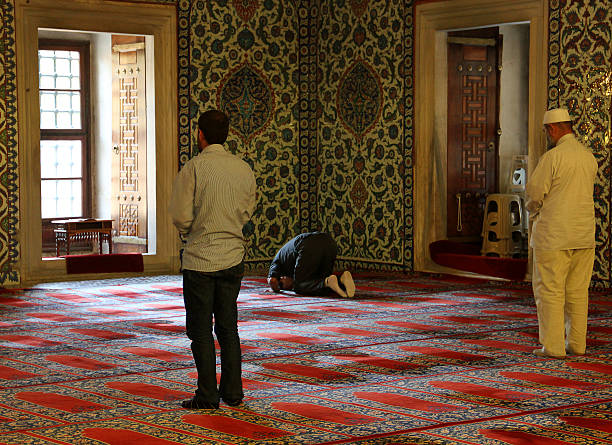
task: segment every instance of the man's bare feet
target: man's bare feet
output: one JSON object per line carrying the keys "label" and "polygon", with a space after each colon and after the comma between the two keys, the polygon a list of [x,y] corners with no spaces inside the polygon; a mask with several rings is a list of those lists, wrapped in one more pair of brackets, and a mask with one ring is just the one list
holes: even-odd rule
{"label": "man's bare feet", "polygon": [[355,294],[355,286],[351,273],[348,271],[344,271],[340,277],[340,281],[344,286],[345,287],[348,298],[353,298]]}
{"label": "man's bare feet", "polygon": [[334,291],[335,293],[344,298],[347,298],[347,294],[340,288],[337,277],[333,274],[326,278],[325,283],[326,287],[327,287]]}

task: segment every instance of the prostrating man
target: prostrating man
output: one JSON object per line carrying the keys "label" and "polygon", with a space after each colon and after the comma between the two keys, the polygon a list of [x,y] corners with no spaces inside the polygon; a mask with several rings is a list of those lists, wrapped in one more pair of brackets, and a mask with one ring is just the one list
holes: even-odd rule
{"label": "prostrating man", "polygon": [[[186,163],[174,181],[170,211],[174,224],[185,244],[182,259],[183,289],[186,314],[186,334],[192,340],[191,347],[198,374],[197,389],[193,398],[182,402],[183,407],[193,409],[213,409],[219,407],[219,397],[228,405],[235,406],[240,404],[244,396],[241,378],[241,352],[237,324],[237,300],[244,271],[244,251],[243,226],[249,221],[255,205],[255,178],[248,164],[236,156],[226,151],[222,145],[226,141],[229,127],[228,117],[222,111],[212,110],[202,114],[198,121],[198,145],[201,152]],[[221,371],[220,385],[217,389],[215,347],[212,334],[214,317],[214,333],[220,345]]]}
{"label": "prostrating man", "polygon": [[586,349],[587,318],[588,312],[588,291],[594,262],[595,224],[593,192],[598,166],[593,154],[580,143],[573,134],[569,113],[566,109],[552,109],[545,113],[543,123],[550,145],[555,146],[541,157],[526,186],[528,197],[527,208],[533,221],[530,245],[533,249],[533,272],[532,283],[537,309],[539,328],[539,340],[543,347],[532,352],[539,356],[563,358],[568,354],[583,355]]}
{"label": "prostrating man", "polygon": [[337,245],[329,234],[322,232],[311,232],[301,234],[295,237],[288,242],[278,251],[269,268],[268,283],[273,291],[286,290],[292,290],[299,294],[312,295],[327,295],[330,290],[342,297],[352,298],[355,293],[355,284],[349,271],[344,271],[340,277],[340,283],[333,273],[334,264],[337,253]]}

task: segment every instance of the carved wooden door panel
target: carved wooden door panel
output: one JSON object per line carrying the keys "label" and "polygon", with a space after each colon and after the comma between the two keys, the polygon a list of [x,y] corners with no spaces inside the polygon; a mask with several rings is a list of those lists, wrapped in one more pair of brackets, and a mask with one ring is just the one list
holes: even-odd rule
{"label": "carved wooden door panel", "polygon": [[482,227],[486,194],[495,192],[497,187],[498,165],[498,111],[499,83],[498,56],[500,48],[498,28],[489,28],[480,30],[449,33],[448,42],[448,97],[447,194],[447,238],[470,241],[477,240],[481,233]]}
{"label": "carved wooden door panel", "polygon": [[114,222],[113,226],[119,242],[143,244],[147,237],[147,204],[146,137],[145,48],[144,37],[136,36],[112,36],[112,53],[113,137],[111,215]]}

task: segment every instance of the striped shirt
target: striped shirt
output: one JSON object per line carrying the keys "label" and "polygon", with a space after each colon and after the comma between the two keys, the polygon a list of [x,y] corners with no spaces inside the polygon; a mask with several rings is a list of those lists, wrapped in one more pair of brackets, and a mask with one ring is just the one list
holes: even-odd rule
{"label": "striped shirt", "polygon": [[175,179],[169,209],[174,224],[185,242],[182,263],[182,268],[202,272],[213,272],[223,270],[239,264],[243,259],[245,250],[242,228],[249,221],[255,206],[255,177],[250,167],[245,161],[226,151],[221,144],[211,144],[184,165]]}

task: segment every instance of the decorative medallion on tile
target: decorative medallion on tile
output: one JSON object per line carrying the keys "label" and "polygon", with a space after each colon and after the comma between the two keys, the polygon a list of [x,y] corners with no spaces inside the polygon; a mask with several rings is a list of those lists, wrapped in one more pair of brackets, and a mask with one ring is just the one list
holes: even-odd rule
{"label": "decorative medallion on tile", "polygon": [[265,75],[248,63],[245,63],[229,73],[222,82],[218,90],[218,105],[230,118],[230,131],[237,133],[244,143],[248,143],[253,137],[263,131],[270,121],[274,108],[274,94],[269,81]]}
{"label": "decorative medallion on tile", "polygon": [[367,8],[369,4],[370,0],[349,0],[349,4],[354,14],[357,18],[361,18]]}
{"label": "decorative medallion on tile", "polygon": [[256,11],[259,7],[259,0],[232,0],[232,3],[235,8],[238,15],[242,21],[246,23],[252,18]]}
{"label": "decorative medallion on tile", "polygon": [[368,192],[363,181],[359,178],[357,178],[351,190],[350,195],[352,201],[354,205],[357,209],[361,209],[364,205],[368,197]]}
{"label": "decorative medallion on tile", "polygon": [[357,60],[345,73],[340,83],[337,99],[337,108],[342,124],[360,141],[370,131],[379,118],[382,107],[382,91],[379,79],[373,69],[362,60]]}

